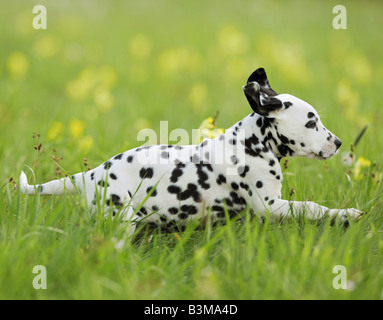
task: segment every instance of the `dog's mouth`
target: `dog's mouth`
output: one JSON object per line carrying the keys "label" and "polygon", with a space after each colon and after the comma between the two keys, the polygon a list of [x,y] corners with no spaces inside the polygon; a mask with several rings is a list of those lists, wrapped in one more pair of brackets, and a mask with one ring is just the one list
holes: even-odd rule
{"label": "dog's mouth", "polygon": [[337,152],[337,149],[334,153],[328,154],[330,155],[324,154],[324,152],[323,151],[319,151],[319,153],[311,152],[311,154],[307,157],[313,159],[325,160],[330,158],[334,156]]}

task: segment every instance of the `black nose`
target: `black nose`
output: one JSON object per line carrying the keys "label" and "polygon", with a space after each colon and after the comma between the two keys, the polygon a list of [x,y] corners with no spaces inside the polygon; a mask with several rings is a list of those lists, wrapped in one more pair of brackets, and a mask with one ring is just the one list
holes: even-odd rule
{"label": "black nose", "polygon": [[338,139],[336,138],[334,142],[337,148],[338,150],[342,144],[342,142]]}

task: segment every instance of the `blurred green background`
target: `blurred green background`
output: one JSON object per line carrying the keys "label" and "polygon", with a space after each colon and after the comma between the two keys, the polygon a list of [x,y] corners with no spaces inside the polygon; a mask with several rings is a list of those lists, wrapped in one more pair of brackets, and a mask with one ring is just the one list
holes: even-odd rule
{"label": "blurred green background", "polygon": [[[3,291],[0,297],[11,298],[227,298],[382,298],[382,203],[381,196],[383,99],[383,1],[276,1],[181,1],[159,0],[131,1],[0,1],[0,272]],[[223,229],[154,240],[139,246],[129,246],[128,242],[116,249],[115,225],[109,228],[109,222],[88,217],[78,198],[27,198],[12,189],[21,169],[27,171],[31,181],[41,183],[57,176],[57,163],[70,173],[85,171],[82,158],[87,158],[87,166],[95,167],[114,155],[140,145],[136,135],[142,128],[152,128],[159,134],[160,121],[168,120],[169,129],[182,128],[190,132],[219,110],[218,127],[227,128],[252,112],[241,90],[249,75],[259,66],[266,69],[272,88],[279,93],[290,93],[312,104],[318,111],[325,126],[343,141],[342,151],[348,151],[353,141],[366,124],[368,129],[355,150],[357,162],[351,167],[345,167],[340,155],[324,162],[301,159],[290,160],[284,171],[283,198],[295,200],[311,200],[333,208],[356,207],[371,213],[345,232],[326,224],[320,228],[310,225],[290,224],[265,230],[260,228]],[[336,292],[331,285],[333,265],[346,264],[354,290]],[[47,265],[51,290],[39,291],[31,287],[32,267],[37,264]],[[47,10],[47,30],[35,30],[32,25],[34,5],[44,5]],[[334,6],[342,3],[347,8],[347,30],[333,29]],[[34,179],[25,165],[30,166],[36,175]]]}
{"label": "blurred green background", "polygon": [[[364,142],[373,144],[372,152],[381,149],[383,142],[380,134],[383,68],[382,13],[383,5],[381,1],[347,1],[347,30],[334,30],[332,23],[336,15],[332,13],[334,1],[309,2],[305,1],[206,1],[178,2],[165,1],[38,1],[1,1],[0,66],[0,154],[2,173],[15,174],[5,167],[7,163],[20,165],[33,159],[37,142],[31,138],[34,131],[41,133],[42,151],[52,152],[53,147],[64,160],[61,165],[74,171],[80,171],[80,158],[86,156],[96,164],[119,152],[140,144],[136,139],[138,130],[145,128],[159,129],[159,120],[169,120],[169,131],[178,127],[190,130],[198,127],[202,120],[220,111],[218,126],[226,128],[251,112],[241,89],[251,71],[261,66],[266,69],[272,86],[278,93],[291,93],[311,103],[320,113],[325,125],[342,139],[346,148],[365,124],[370,126]],[[37,4],[45,5],[47,12],[47,30],[34,30],[32,7]]]}

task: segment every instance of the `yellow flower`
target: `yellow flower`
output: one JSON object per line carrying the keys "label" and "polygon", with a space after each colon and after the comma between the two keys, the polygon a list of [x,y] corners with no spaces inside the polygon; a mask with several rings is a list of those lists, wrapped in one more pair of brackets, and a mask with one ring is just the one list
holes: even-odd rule
{"label": "yellow flower", "polygon": [[368,58],[361,53],[355,51],[350,53],[345,57],[346,71],[355,81],[361,85],[367,85],[371,82],[372,72],[372,68]]}
{"label": "yellow flower", "polygon": [[357,91],[351,87],[351,86],[348,80],[344,79],[343,79],[338,83],[337,92],[337,102],[342,106],[347,108],[348,112],[349,112],[351,108],[354,112],[357,105],[358,107],[359,101],[359,95]]}
{"label": "yellow flower", "polygon": [[59,49],[59,45],[57,40],[51,35],[46,35],[36,41],[33,47],[33,51],[36,56],[41,58],[44,59],[49,58],[53,56],[57,53]]}
{"label": "yellow flower", "polygon": [[201,141],[205,138],[213,139],[224,133],[224,129],[222,128],[217,128],[215,121],[212,117],[209,117],[202,122],[199,128],[200,132],[200,141]]}
{"label": "yellow flower", "polygon": [[97,72],[97,74],[98,82],[104,86],[109,88],[110,89],[116,84],[118,76],[114,68],[108,65],[103,65]]}
{"label": "yellow flower", "polygon": [[371,161],[367,159],[366,159],[363,157],[359,157],[358,162],[359,162],[361,167],[367,167],[371,166]]}
{"label": "yellow flower", "polygon": [[166,76],[171,76],[175,74],[179,74],[180,72],[185,70],[191,73],[197,71],[201,64],[201,59],[200,55],[196,52],[192,50],[183,47],[179,47],[166,50],[160,54],[157,64],[160,72]]}
{"label": "yellow flower", "polygon": [[198,108],[205,100],[207,96],[207,90],[208,92],[207,86],[203,83],[195,83],[191,88],[189,94],[189,98],[193,105]]}
{"label": "yellow flower", "polygon": [[94,100],[96,104],[101,111],[107,111],[111,109],[114,105],[114,98],[110,91],[104,86],[98,86],[94,91]]}
{"label": "yellow flower", "polygon": [[79,150],[81,154],[87,154],[93,145],[94,141],[92,137],[90,136],[84,136],[86,137],[81,138],[78,143],[78,150]]}
{"label": "yellow flower", "polygon": [[23,53],[19,52],[12,52],[8,58],[7,63],[7,67],[9,72],[11,76],[17,78],[21,78],[25,77],[28,71],[28,67],[29,65],[28,61],[26,57]]}
{"label": "yellow flower", "polygon": [[54,121],[48,131],[46,136],[48,140],[55,141],[59,140],[64,129],[64,125],[62,122],[58,121]]}
{"label": "yellow flower", "polygon": [[85,122],[81,120],[73,118],[72,118],[69,123],[69,131],[70,135],[73,139],[77,139],[81,137],[85,129]]}
{"label": "yellow flower", "polygon": [[69,97],[75,100],[81,100],[87,98],[91,89],[94,85],[94,81],[96,77],[96,75],[93,69],[85,69],[84,68],[78,76],[78,77],[68,83],[67,88],[67,93]]}
{"label": "yellow flower", "polygon": [[220,50],[222,54],[231,55],[235,55],[245,53],[248,51],[249,45],[249,41],[245,35],[238,30],[233,26],[225,26],[219,31],[218,40]]}
{"label": "yellow flower", "polygon": [[371,166],[371,161],[363,157],[359,157],[357,161],[355,163],[353,170],[353,175],[356,180],[360,180],[363,178],[363,174],[365,170],[363,170],[363,168],[367,168]]}
{"label": "yellow flower", "polygon": [[67,88],[67,93],[69,97],[75,100],[83,100],[93,96],[95,102],[101,106],[101,109],[110,109],[113,105],[111,96],[110,91],[117,81],[117,74],[115,70],[110,66],[106,65],[98,69],[92,68],[87,68],[83,69],[77,77],[68,83]]}
{"label": "yellow flower", "polygon": [[146,35],[142,34],[136,34],[130,41],[128,47],[129,52],[132,57],[138,60],[146,60],[149,56],[151,52],[152,48],[151,42],[150,41]]}

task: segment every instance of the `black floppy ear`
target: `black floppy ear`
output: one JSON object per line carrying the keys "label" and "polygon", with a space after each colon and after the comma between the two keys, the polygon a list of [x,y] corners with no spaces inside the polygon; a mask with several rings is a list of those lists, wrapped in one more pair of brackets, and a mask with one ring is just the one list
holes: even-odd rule
{"label": "black floppy ear", "polygon": [[258,82],[252,81],[254,82],[250,82],[245,86],[243,88],[245,95],[250,105],[254,112],[263,116],[268,117],[275,117],[276,114],[274,112],[281,109],[283,106],[282,102],[278,99],[272,96],[267,95],[262,89]]}
{"label": "black floppy ear", "polygon": [[251,82],[257,82],[261,88],[261,90],[268,94],[269,96],[278,95],[270,86],[266,73],[265,69],[263,68],[259,68],[253,72],[249,77],[247,81],[247,85]]}

